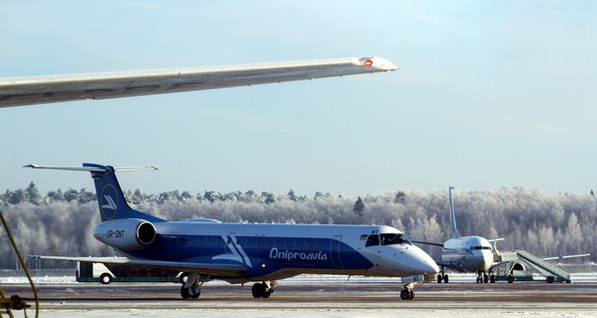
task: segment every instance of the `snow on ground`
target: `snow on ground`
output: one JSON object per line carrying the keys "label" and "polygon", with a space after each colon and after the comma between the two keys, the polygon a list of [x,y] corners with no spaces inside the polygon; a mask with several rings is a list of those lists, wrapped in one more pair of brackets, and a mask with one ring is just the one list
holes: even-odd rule
{"label": "snow on ground", "polygon": [[[395,282],[400,283],[401,278],[387,277],[374,277],[354,276],[350,277],[343,275],[325,275],[305,274],[283,280],[284,284],[303,284],[327,282],[346,282],[344,281],[357,282],[361,281],[366,282]],[[43,285],[54,284],[77,284],[74,274],[70,276],[36,276],[32,277],[35,284]],[[571,274],[573,282],[586,283],[597,282],[597,273],[580,273],[576,274]],[[475,274],[467,273],[450,273],[450,282],[474,282],[476,277]],[[23,276],[12,276],[0,277],[0,284],[29,284],[27,277]],[[229,284],[221,281],[211,281],[209,285],[220,284]],[[537,276],[536,280],[544,280],[542,276]]]}

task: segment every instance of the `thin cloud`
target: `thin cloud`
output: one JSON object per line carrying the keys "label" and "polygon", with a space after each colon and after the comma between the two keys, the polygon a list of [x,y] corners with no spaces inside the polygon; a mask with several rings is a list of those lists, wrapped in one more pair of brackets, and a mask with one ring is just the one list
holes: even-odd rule
{"label": "thin cloud", "polygon": [[432,16],[428,14],[421,9],[410,4],[405,4],[404,7],[407,13],[411,16],[417,19],[433,24],[437,25],[446,26],[454,24],[455,20],[451,18],[442,16]]}

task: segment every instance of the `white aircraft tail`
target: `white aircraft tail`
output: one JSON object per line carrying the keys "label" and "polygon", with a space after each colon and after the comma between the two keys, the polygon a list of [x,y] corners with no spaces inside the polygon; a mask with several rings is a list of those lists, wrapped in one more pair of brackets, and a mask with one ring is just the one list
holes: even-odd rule
{"label": "white aircraft tail", "polygon": [[455,239],[460,238],[460,236],[457,229],[455,215],[454,207],[451,190],[455,188],[451,185],[449,188],[449,207],[450,213],[451,233],[451,238]]}

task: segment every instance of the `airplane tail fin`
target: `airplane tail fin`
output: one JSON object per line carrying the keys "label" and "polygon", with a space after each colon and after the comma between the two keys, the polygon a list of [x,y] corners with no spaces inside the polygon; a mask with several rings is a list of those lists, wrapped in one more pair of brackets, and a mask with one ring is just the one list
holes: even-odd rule
{"label": "airplane tail fin", "polygon": [[449,188],[449,206],[450,214],[451,234],[451,238],[456,239],[454,238],[459,238],[460,236],[457,229],[455,215],[454,206],[452,196],[452,192],[451,192],[454,188],[455,187],[451,186]]}
{"label": "airplane tail fin", "polygon": [[41,166],[33,164],[25,166],[26,167],[37,169],[63,170],[72,171],[86,171],[90,172],[95,183],[96,193],[99,205],[101,220],[103,222],[109,220],[123,218],[137,218],[147,220],[151,222],[160,221],[164,220],[133,209],[129,206],[122,190],[116,177],[115,172],[155,170],[158,168],[154,166],[143,168],[132,168],[116,169],[111,166],[105,166],[97,164],[84,163],[82,167],[65,167]]}

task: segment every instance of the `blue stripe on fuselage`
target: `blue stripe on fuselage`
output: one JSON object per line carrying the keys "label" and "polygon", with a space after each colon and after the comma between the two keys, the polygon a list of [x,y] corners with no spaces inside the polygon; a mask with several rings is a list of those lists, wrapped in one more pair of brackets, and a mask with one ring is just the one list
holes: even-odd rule
{"label": "blue stripe on fuselage", "polygon": [[[326,269],[366,269],[371,268],[373,264],[352,247],[340,241],[330,238],[286,237],[242,236],[236,236],[236,242],[231,242],[238,251],[242,249],[249,258],[252,266],[244,276],[248,277],[261,276],[285,268]],[[239,254],[231,251],[226,242],[221,236],[213,235],[158,235],[153,244],[145,249],[123,252],[135,258],[154,259],[158,256],[160,260],[168,261],[210,263],[214,256],[226,254],[231,256]],[[231,259],[219,258],[217,263],[236,262]]]}

